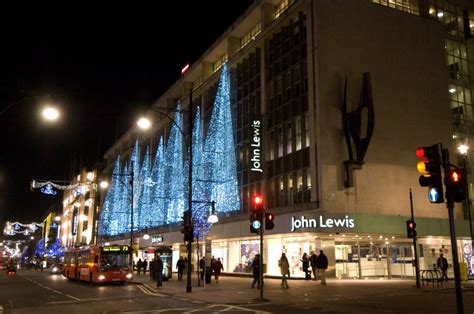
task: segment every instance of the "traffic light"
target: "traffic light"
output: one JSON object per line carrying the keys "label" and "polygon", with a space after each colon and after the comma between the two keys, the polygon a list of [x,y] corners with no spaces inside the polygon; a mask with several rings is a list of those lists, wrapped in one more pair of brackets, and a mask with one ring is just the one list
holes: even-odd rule
{"label": "traffic light", "polygon": [[463,169],[453,166],[452,165],[450,169],[445,176],[446,194],[447,201],[456,202],[460,202],[464,201],[467,197],[466,175]]}
{"label": "traffic light", "polygon": [[257,213],[252,213],[250,217],[250,232],[252,233],[256,233],[258,234],[261,227],[261,218],[259,214]]}
{"label": "traffic light", "polygon": [[444,203],[443,190],[443,184],[441,175],[442,171],[441,163],[442,163],[439,151],[439,146],[437,144],[431,146],[425,147],[418,147],[416,150],[416,155],[420,160],[417,165],[418,172],[422,174],[419,178],[419,182],[420,186],[424,187],[428,187],[428,198],[431,203]]}
{"label": "traffic light", "polygon": [[256,233],[258,234],[261,229],[263,221],[263,214],[264,210],[263,205],[263,198],[260,194],[256,194],[252,197],[251,202],[252,208],[252,212],[250,216],[250,232],[252,233]]}
{"label": "traffic light", "polygon": [[265,228],[266,230],[270,230],[274,229],[274,215],[271,213],[267,213],[269,212],[265,213]]}
{"label": "traffic light", "polygon": [[194,227],[192,223],[192,217],[190,212],[186,210],[183,214],[182,218],[183,218],[181,233],[183,233],[185,242],[193,242],[194,238]]}
{"label": "traffic light", "polygon": [[415,229],[416,229],[416,223],[410,219],[406,221],[407,235],[408,238],[412,238],[416,237],[417,233]]}

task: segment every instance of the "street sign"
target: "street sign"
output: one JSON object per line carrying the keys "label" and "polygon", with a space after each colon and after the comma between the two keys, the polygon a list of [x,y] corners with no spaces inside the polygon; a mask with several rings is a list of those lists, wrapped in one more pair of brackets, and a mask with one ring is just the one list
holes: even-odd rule
{"label": "street sign", "polygon": [[428,191],[428,197],[431,203],[437,203],[440,197],[440,194],[437,188],[435,187],[430,187]]}

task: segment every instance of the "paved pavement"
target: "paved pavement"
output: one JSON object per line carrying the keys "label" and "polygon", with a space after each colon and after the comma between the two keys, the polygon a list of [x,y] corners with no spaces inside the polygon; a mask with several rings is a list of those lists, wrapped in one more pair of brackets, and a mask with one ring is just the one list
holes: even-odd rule
{"label": "paved pavement", "polygon": [[[317,281],[289,280],[290,289],[283,289],[280,285],[280,279],[265,279],[264,297],[265,301],[259,300],[261,291],[251,288],[252,278],[228,277],[222,276],[217,284],[213,279],[211,284],[197,286],[197,278],[193,276],[191,293],[186,293],[186,278],[179,282],[174,274],[174,278],[167,282],[163,282],[163,288],[157,290],[155,282],[151,281],[148,275],[135,275],[134,282],[144,286],[150,291],[182,300],[201,301],[217,304],[221,303],[250,306],[261,306],[262,311],[279,312],[283,307],[298,312],[350,313],[456,313],[456,304],[454,284],[451,280],[438,288],[436,284],[434,289],[431,285],[416,289],[414,280],[402,279],[381,279],[353,280],[329,279],[326,286]],[[474,281],[462,283],[465,313],[474,313]]]}

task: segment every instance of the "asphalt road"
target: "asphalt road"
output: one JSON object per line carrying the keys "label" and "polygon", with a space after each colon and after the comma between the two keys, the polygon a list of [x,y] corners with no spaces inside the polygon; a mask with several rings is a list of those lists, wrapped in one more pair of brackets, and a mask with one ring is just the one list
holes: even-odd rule
{"label": "asphalt road", "polygon": [[[259,294],[258,290],[250,288],[251,278],[222,277],[218,284],[213,283],[204,287],[194,287],[192,293],[186,293],[186,281],[172,280],[164,283],[163,288],[158,290],[148,276],[136,276],[133,283],[122,285],[93,285],[68,280],[61,275],[50,275],[48,271],[20,270],[17,275],[7,276],[4,271],[0,273],[0,313],[21,313],[46,314],[103,313],[214,313],[220,312],[237,313],[396,313],[456,313],[456,308],[453,283],[449,282],[440,288],[425,287],[421,289],[413,288],[413,280],[341,280],[331,279],[325,287],[314,281],[295,280],[290,282],[290,290],[282,289],[277,279],[266,280],[265,296],[267,301],[256,300]],[[465,313],[474,313],[474,282],[463,283],[463,292]]]}

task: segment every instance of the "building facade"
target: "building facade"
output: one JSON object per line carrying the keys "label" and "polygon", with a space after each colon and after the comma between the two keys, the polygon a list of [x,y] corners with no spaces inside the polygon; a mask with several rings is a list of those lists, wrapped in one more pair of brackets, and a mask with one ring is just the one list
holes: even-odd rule
{"label": "building facade", "polygon": [[[191,98],[193,111],[200,107],[201,134],[211,134],[215,106],[220,98],[222,73],[228,70],[228,88],[234,149],[227,152],[236,156],[236,177],[240,206],[232,211],[222,211],[224,199],[215,204],[221,220],[209,228],[202,240],[200,251],[221,258],[226,273],[249,273],[253,256],[261,251],[259,238],[250,232],[249,213],[252,207],[250,200],[255,193],[263,194],[266,209],[275,215],[275,228],[265,234],[263,253],[267,275],[279,275],[278,260],[283,252],[289,257],[292,277],[303,277],[301,258],[305,252],[324,250],[329,259],[329,273],[339,278],[360,278],[372,276],[414,276],[412,240],[406,237],[406,221],[410,215],[409,189],[412,190],[417,229],[421,270],[431,268],[442,251],[452,261],[447,212],[444,204],[429,204],[426,189],[419,187],[415,151],[417,147],[441,143],[451,151],[452,161],[456,162],[455,145],[460,141],[469,143],[471,137],[472,85],[469,74],[472,70],[472,37],[474,30],[472,4],[462,2],[403,0],[314,0],[269,0],[255,2],[201,57],[189,70],[154,103],[152,108],[173,108],[179,101],[181,108],[189,109]],[[152,131],[144,134],[132,127],[106,152],[108,172],[112,173],[120,155],[119,168],[132,168],[132,162],[149,163],[145,153],[140,158],[132,153],[135,141],[151,151],[150,156],[159,156],[160,147],[173,141],[173,121],[164,117],[155,123]],[[152,237],[147,240],[139,239],[143,259],[154,238],[172,246],[174,259],[185,252],[179,220],[149,226],[126,223],[123,230],[136,230],[138,235],[151,230]],[[466,204],[455,209],[459,251],[470,265],[472,248]],[[121,232],[102,240],[128,244],[129,234]],[[162,213],[151,205],[151,221],[159,221]],[[131,208],[145,206],[133,197],[118,202],[133,202]],[[184,130],[191,120],[185,118],[183,122]]]}
{"label": "building facade", "polygon": [[64,190],[63,199],[63,211],[59,222],[60,228],[59,236],[62,242],[65,247],[72,247],[84,245],[94,244],[96,240],[97,220],[96,222],[97,213],[99,209],[98,196],[97,171],[84,168],[81,171],[71,183],[69,188]]}

